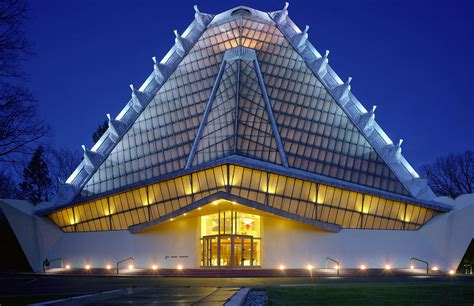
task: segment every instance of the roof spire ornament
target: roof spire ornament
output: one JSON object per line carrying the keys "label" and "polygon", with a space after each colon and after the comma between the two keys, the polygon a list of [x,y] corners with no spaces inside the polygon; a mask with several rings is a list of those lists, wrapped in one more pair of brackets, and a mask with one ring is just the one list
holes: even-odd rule
{"label": "roof spire ornament", "polygon": [[400,162],[401,154],[402,150],[401,146],[404,140],[403,139],[399,139],[399,141],[396,145],[394,149],[394,157],[397,162]]}
{"label": "roof spire ornament", "polygon": [[120,135],[119,136],[119,132],[116,126],[115,125],[114,120],[112,119],[110,114],[106,114],[106,116],[108,120],[108,130],[111,136],[112,141],[115,142],[117,141]]}
{"label": "roof spire ornament", "polygon": [[206,27],[207,23],[205,19],[204,18],[203,14],[199,11],[199,9],[197,5],[194,5],[195,14],[194,14],[196,22],[197,27],[201,30],[202,30]]}
{"label": "roof spire ornament", "polygon": [[283,9],[279,12],[277,14],[275,17],[275,22],[278,24],[282,24],[286,22],[286,19],[288,15],[288,11],[289,3],[287,2],[285,2],[285,5]]}
{"label": "roof spire ornament", "polygon": [[324,56],[316,60],[315,67],[317,70],[318,75],[323,79],[327,72],[328,60],[328,56],[330,52],[329,50],[326,50]]}
{"label": "roof spire ornament", "polygon": [[186,52],[186,47],[187,45],[185,39],[179,34],[177,30],[175,30],[174,29],[175,41],[176,50],[179,56],[184,56]]}
{"label": "roof spire ornament", "polygon": [[132,91],[131,95],[132,97],[132,107],[137,113],[141,110],[142,106],[142,105],[137,94],[137,92],[135,89],[133,84],[131,84],[129,85]]}
{"label": "roof spire ornament", "polygon": [[154,72],[155,80],[159,83],[163,82],[165,77],[164,72],[164,65],[160,64],[157,60],[155,56],[153,56],[152,59],[154,63]]}
{"label": "roof spire ornament", "polygon": [[84,154],[85,169],[88,174],[91,174],[94,170],[95,166],[94,165],[94,159],[91,151],[87,149],[85,145],[81,145],[82,150],[83,148]]}
{"label": "roof spire ornament", "polygon": [[308,37],[309,25],[306,25],[304,31],[301,33],[296,35],[295,40],[295,45],[297,49],[301,52],[304,48],[308,39]]}
{"label": "roof spire ornament", "polygon": [[352,80],[352,77],[348,77],[347,81],[345,83],[338,86],[334,89],[335,96],[337,97],[341,105],[346,105],[349,100],[349,94],[351,89],[351,85],[350,84]]}
{"label": "roof spire ornament", "polygon": [[375,125],[375,111],[377,107],[378,106],[374,105],[371,110],[361,115],[359,120],[359,124],[362,128],[365,134],[368,136],[373,132]]}

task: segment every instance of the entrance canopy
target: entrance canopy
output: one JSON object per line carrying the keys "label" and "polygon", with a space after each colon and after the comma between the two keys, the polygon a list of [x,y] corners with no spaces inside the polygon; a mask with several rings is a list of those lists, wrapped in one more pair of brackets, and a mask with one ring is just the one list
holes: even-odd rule
{"label": "entrance canopy", "polygon": [[173,221],[178,218],[203,216],[217,212],[218,210],[222,211],[226,210],[244,212],[262,215],[276,216],[281,217],[313,226],[320,229],[333,232],[339,232],[341,228],[339,225],[322,222],[304,217],[288,212],[254,202],[247,199],[223,192],[218,192],[218,193],[202,199],[182,208],[158,218],[145,223],[129,227],[129,231],[133,233],[137,233],[159,224],[169,221]]}

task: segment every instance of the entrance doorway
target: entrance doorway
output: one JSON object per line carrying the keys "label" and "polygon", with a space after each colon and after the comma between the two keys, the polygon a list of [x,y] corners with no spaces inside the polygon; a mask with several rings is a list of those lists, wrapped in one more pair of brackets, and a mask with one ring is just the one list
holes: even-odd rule
{"label": "entrance doorway", "polygon": [[259,266],[257,259],[256,253],[259,249],[260,239],[252,236],[240,235],[227,235],[222,235],[206,236],[202,237],[202,266],[209,267],[254,267]]}
{"label": "entrance doorway", "polygon": [[223,267],[227,268],[260,267],[260,249],[261,245],[260,230],[260,216],[231,210],[232,211],[220,211],[217,213],[201,217],[201,267]]}

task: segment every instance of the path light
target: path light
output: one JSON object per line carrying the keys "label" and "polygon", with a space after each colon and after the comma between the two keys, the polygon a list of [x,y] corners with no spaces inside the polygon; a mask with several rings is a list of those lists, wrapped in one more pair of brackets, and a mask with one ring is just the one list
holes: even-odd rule
{"label": "path light", "polygon": [[391,266],[389,265],[385,265],[385,270],[391,270]]}
{"label": "path light", "polygon": [[65,268],[67,270],[69,270],[71,268],[70,265],[66,265]]}
{"label": "path light", "polygon": [[158,268],[158,266],[154,264],[153,266],[152,264],[152,270],[155,270],[155,272]]}
{"label": "path light", "polygon": [[177,270],[182,270],[183,268],[183,266],[182,265],[178,265],[177,268]]}
{"label": "path light", "polygon": [[366,266],[365,265],[361,265],[360,268],[362,270],[366,270]]}
{"label": "path light", "polygon": [[174,221],[174,218],[171,218],[170,221]]}
{"label": "path light", "polygon": [[434,271],[438,271],[438,268],[439,267],[435,266],[431,269]]}
{"label": "path light", "polygon": [[129,270],[133,270],[134,268],[133,264],[130,264],[128,267]]}
{"label": "path light", "polygon": [[310,270],[314,269],[313,268],[313,266],[309,264],[308,266],[307,264],[307,269]]}
{"label": "path light", "polygon": [[279,268],[281,271],[285,270],[285,266],[284,265],[280,265]]}
{"label": "path light", "polygon": [[88,270],[92,267],[88,264],[86,264],[85,267],[86,270]]}
{"label": "path light", "polygon": [[411,265],[410,268],[411,269],[413,270],[415,268],[414,265]]}
{"label": "path light", "polygon": [[188,213],[184,213],[183,216],[186,216],[187,214]]}
{"label": "path light", "polygon": [[334,268],[335,270],[339,270],[340,268],[340,266],[339,265],[335,265]]}
{"label": "path light", "polygon": [[449,275],[454,275],[455,273],[455,271],[453,270],[449,270]]}
{"label": "path light", "polygon": [[108,270],[111,270],[111,265],[106,265],[106,269]]}
{"label": "path light", "polygon": [[199,207],[198,210],[201,210],[203,208]]}

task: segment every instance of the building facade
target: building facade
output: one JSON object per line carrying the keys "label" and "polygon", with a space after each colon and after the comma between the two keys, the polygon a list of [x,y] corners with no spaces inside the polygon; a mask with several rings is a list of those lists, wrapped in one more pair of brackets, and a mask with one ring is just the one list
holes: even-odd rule
{"label": "building facade", "polygon": [[73,266],[91,265],[101,267],[130,256],[135,258],[137,266],[148,267],[158,265],[163,268],[263,268],[319,266],[325,257],[337,258],[344,267],[366,266],[377,268],[386,266],[405,267],[411,257],[422,258],[446,270],[456,268],[473,236],[474,228],[468,221],[474,210],[474,197],[467,195],[457,199],[459,205],[448,199],[436,199],[425,180],[420,178],[401,153],[402,140],[394,143],[375,121],[375,106],[368,111],[351,92],[350,78],[343,82],[328,64],[328,51],[321,55],[308,40],[308,27],[301,31],[288,16],[288,5],[281,10],[267,13],[243,6],[215,15],[203,14],[196,8],[195,19],[182,35],[175,31],[175,45],[161,61],[154,58],[154,70],[138,89],[132,86],[132,95],[125,107],[115,118],[108,115],[109,128],[91,150],[84,147],[84,160],[61,187],[55,203],[44,203],[35,209],[19,202],[4,201],[0,204],[33,268],[38,271],[44,258],[62,257]]}

